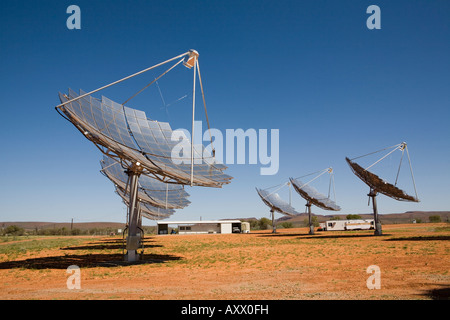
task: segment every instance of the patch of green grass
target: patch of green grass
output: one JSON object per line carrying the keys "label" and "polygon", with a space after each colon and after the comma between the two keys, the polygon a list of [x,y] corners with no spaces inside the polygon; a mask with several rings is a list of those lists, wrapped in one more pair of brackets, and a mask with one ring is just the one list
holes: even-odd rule
{"label": "patch of green grass", "polygon": [[40,236],[27,236],[29,235],[23,236],[16,236],[9,235],[7,236],[0,236],[0,243],[16,241],[31,240],[39,238],[43,238]]}
{"label": "patch of green grass", "polygon": [[441,226],[443,227],[438,227],[432,228],[432,230],[430,231],[439,232],[450,232],[450,226]]}
{"label": "patch of green grass", "polygon": [[9,259],[13,259],[21,255],[29,253],[37,253],[43,250],[57,249],[70,246],[78,245],[93,239],[79,238],[69,238],[65,237],[51,238],[44,238],[40,238],[32,239],[22,239],[22,241],[10,243],[5,243],[0,246],[0,255],[2,254],[6,255]]}

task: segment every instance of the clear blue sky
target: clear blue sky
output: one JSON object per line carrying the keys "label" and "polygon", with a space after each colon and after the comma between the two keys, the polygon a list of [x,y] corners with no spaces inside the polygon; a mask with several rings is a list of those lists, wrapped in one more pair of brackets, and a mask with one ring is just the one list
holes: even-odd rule
{"label": "clear blue sky", "polygon": [[[174,215],[174,219],[210,219],[269,216],[268,208],[260,201],[254,187],[263,188],[285,182],[291,176],[296,177],[331,166],[335,169],[337,201],[344,214],[372,212],[367,205],[367,188],[348,168],[345,159],[406,141],[410,150],[420,203],[399,202],[383,196],[378,197],[380,213],[402,212],[412,210],[450,210],[450,141],[450,18],[450,2],[445,0],[427,1],[297,1],[62,1],[33,1],[3,0],[0,5],[1,134],[0,179],[0,221],[125,221],[125,208],[110,182],[99,173],[101,156],[98,150],[53,109],[59,102],[57,94],[71,88],[89,91],[193,48],[200,52],[200,62],[211,126],[218,129],[280,129],[280,170],[275,176],[259,176],[260,165],[230,165],[227,173],[234,177],[233,182],[221,189],[187,188],[192,204]],[[140,95],[128,105],[144,110],[151,118],[170,122],[173,128],[190,128],[189,105],[186,99],[165,109],[161,108],[160,95],[153,89]],[[153,74],[140,77],[102,92],[120,103],[153,79]],[[160,81],[167,104],[189,92],[191,83],[179,87],[176,72],[171,81]],[[366,7],[376,3],[381,9],[381,30],[368,30]],[[81,30],[68,30],[66,8],[74,3],[81,8]],[[304,210],[304,201],[294,192],[292,204],[300,211]],[[388,170],[396,171],[397,157],[382,163]],[[407,174],[401,185],[412,193],[411,182]],[[287,199],[288,195],[285,187],[279,194]],[[205,120],[199,105],[198,120]],[[330,212],[314,209],[315,213],[326,214]],[[404,165],[402,173],[409,173]]]}

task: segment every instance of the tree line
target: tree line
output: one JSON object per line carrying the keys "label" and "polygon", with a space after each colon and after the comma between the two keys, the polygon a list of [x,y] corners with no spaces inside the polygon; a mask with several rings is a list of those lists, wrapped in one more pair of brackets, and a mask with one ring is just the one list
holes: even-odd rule
{"label": "tree line", "polygon": [[27,236],[36,235],[49,236],[60,235],[64,236],[77,235],[109,235],[117,233],[117,228],[105,227],[107,228],[95,228],[85,229],[73,228],[71,229],[66,227],[56,228],[50,228],[40,229],[36,228],[32,230],[26,230],[23,228],[15,225],[11,225],[7,227],[0,229],[0,236],[6,236],[10,235],[15,236],[20,236],[29,235]]}

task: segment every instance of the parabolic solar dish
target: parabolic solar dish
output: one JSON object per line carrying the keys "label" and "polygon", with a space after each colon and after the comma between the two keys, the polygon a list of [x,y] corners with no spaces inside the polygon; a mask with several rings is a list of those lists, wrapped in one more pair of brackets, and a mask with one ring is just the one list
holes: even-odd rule
{"label": "parabolic solar dish", "polygon": [[338,211],[341,209],[335,202],[326,196],[317,191],[315,188],[308,185],[297,179],[290,178],[290,181],[294,187],[295,190],[306,200],[312,204],[316,206],[325,210],[329,210]]}
{"label": "parabolic solar dish", "polygon": [[298,215],[300,214],[293,207],[283,200],[281,198],[278,194],[279,193],[269,193],[268,191],[256,188],[258,194],[261,198],[264,203],[273,210],[283,214],[291,216]]}
{"label": "parabolic solar dish", "polygon": [[352,161],[347,157],[346,158],[347,162],[354,173],[357,176],[371,188],[377,192],[378,192],[395,199],[401,201],[420,202],[417,198],[407,194],[402,190],[395,186],[385,181],[376,175],[371,172],[366,170],[356,163]]}
{"label": "parabolic solar dish", "polygon": [[[212,157],[203,157],[204,145],[194,145],[194,157],[204,160],[199,164],[194,162],[193,169],[193,176],[191,182],[191,171],[190,156],[172,154],[173,149],[181,141],[171,141],[172,130],[169,124],[148,119],[145,112],[126,107],[105,97],[98,99],[88,95],[71,102],[67,102],[80,96],[77,93],[70,89],[68,95],[59,94],[62,105],[60,109],[72,124],[107,155],[121,160],[139,164],[146,171],[165,181],[173,183],[211,187],[219,187],[230,182],[232,177],[223,173],[227,166],[220,164],[215,164]],[[190,142],[185,138],[184,143],[190,146]],[[81,90],[80,95],[85,94]]]}
{"label": "parabolic solar dish", "polygon": [[[191,203],[187,198],[189,195],[181,185],[164,183],[148,176],[143,174],[141,174],[138,179],[138,199],[155,207],[170,209],[180,209],[187,206]],[[128,176],[121,164],[108,157],[104,156],[101,162],[102,169],[101,172],[105,175],[116,185],[125,190],[128,180]]]}
{"label": "parabolic solar dish", "polygon": [[[127,255],[126,259],[131,262],[139,260],[137,249],[141,247],[142,237],[139,227],[143,213],[160,217],[161,209],[168,210],[182,208],[189,204],[186,191],[171,185],[185,185],[221,188],[223,184],[229,184],[232,177],[223,173],[227,166],[216,163],[215,159],[202,144],[194,145],[196,75],[198,74],[208,128],[210,129],[198,59],[199,55],[197,51],[191,49],[189,51],[101,87],[87,93],[80,91],[79,94],[70,89],[67,94],[59,93],[61,104],[54,108],[71,123],[106,156],[121,165],[116,167],[105,159],[102,171],[115,185],[117,190],[128,206],[127,215],[128,234],[126,242]],[[188,69],[193,68],[192,115],[192,134],[190,142],[182,130],[174,133],[169,124],[149,119],[143,111],[125,107],[126,103],[182,62]],[[91,95],[95,93],[132,78],[177,59],[181,59],[123,103],[119,104],[103,96],[100,100]],[[163,215],[172,213],[172,211],[166,211]],[[155,182],[148,177],[156,178]],[[163,183],[158,184],[156,180]]]}

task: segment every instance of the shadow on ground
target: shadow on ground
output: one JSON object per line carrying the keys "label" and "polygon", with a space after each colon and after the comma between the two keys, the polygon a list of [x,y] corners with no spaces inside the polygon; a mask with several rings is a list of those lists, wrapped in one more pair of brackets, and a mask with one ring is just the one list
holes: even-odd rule
{"label": "shadow on ground", "polygon": [[[123,239],[110,239],[91,242],[81,246],[72,246],[60,248],[65,255],[34,258],[12,261],[0,262],[0,269],[11,269],[15,268],[36,269],[67,269],[70,265],[75,265],[81,268],[126,266],[130,265],[154,263],[165,263],[169,261],[181,260],[181,257],[170,255],[165,255],[145,253],[146,250],[156,247],[163,247],[160,245],[152,245],[153,240],[148,238],[144,240],[144,253],[140,255],[140,260],[133,262],[124,261],[124,256],[125,250],[121,253],[105,253],[71,254],[65,253],[68,251],[96,250],[100,251],[111,250],[124,249]],[[141,248],[137,252],[142,253]]]}
{"label": "shadow on ground", "polygon": [[0,263],[0,269],[12,269],[16,268],[33,269],[67,269],[70,265],[75,265],[81,268],[104,267],[111,267],[132,265],[154,263],[164,263],[169,261],[180,260],[181,258],[176,256],[168,255],[143,254],[141,260],[134,262],[130,262],[124,261],[124,255],[120,254],[85,254],[83,255],[71,255],[33,258],[22,260],[4,262]]}
{"label": "shadow on ground", "polygon": [[[70,246],[61,248],[61,250],[104,250],[125,249],[125,241],[122,239],[108,239],[106,240],[102,240],[95,242],[80,246]],[[151,244],[155,241],[149,238],[144,238],[143,243],[145,248],[151,248],[162,247],[161,245]]]}
{"label": "shadow on ground", "polygon": [[450,286],[446,285],[441,285],[441,288],[432,289],[425,292],[425,295],[429,297],[434,300],[450,300]]}
{"label": "shadow on ground", "polygon": [[298,237],[302,239],[329,239],[350,238],[354,238],[375,237],[377,238],[382,237],[391,236],[391,234],[384,234],[380,236],[375,236],[373,233],[369,234],[348,234],[328,235],[324,235],[320,233],[316,233],[315,235],[304,234],[294,233],[276,233],[274,234],[266,234],[259,236],[262,237]]}
{"label": "shadow on ground", "polygon": [[450,240],[450,236],[444,235],[437,235],[435,236],[424,236],[406,237],[402,237],[396,238],[386,239],[386,241],[446,241]]}

